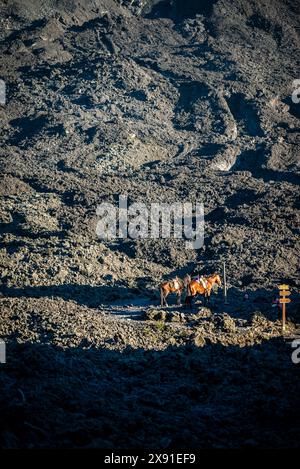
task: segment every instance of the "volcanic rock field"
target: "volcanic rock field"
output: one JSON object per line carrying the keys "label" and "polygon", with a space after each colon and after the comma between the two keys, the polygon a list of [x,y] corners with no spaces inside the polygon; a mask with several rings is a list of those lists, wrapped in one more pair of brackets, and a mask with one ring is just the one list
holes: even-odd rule
{"label": "volcanic rock field", "polygon": [[[300,103],[295,80],[300,79],[300,0],[151,0],[0,0],[0,92],[5,84],[6,94],[0,105],[1,237],[0,339],[6,342],[6,363],[0,363],[0,446],[6,448],[107,448],[111,449],[274,448],[298,448],[300,439],[300,409],[299,364],[293,363],[291,341],[299,332],[299,259]],[[119,195],[126,195],[129,203],[204,203],[204,245],[199,249],[187,249],[185,239],[99,239],[97,208],[102,202],[118,205]],[[160,308],[159,283],[176,275],[221,273],[225,261],[228,281],[228,304],[224,303],[222,289],[215,291],[208,306],[198,297],[191,310],[176,305],[171,295],[169,308]],[[287,305],[287,327],[283,336],[280,312],[271,306],[281,282],[290,286],[292,302]]]}

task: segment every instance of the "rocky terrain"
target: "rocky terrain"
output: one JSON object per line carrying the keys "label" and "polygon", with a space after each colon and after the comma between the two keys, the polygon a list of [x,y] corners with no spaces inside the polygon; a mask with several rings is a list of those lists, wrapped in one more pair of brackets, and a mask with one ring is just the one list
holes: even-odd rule
{"label": "rocky terrain", "polygon": [[[292,304],[288,306],[287,333],[293,335],[299,321],[299,133],[300,105],[292,101],[293,81],[299,78],[300,0],[166,0],[0,0],[0,79],[6,83],[6,103],[0,104],[1,224],[1,309],[0,338],[7,342],[7,364],[0,364],[1,447],[191,448],[196,447],[296,447],[299,443],[299,365],[292,364],[290,343],[283,339],[279,317],[271,306],[278,282],[285,282],[292,288]],[[97,207],[103,201],[117,204],[119,194],[127,194],[129,202],[204,202],[205,219],[205,245],[199,250],[186,249],[184,239],[130,239],[100,240],[96,233]],[[227,268],[229,305],[224,305],[220,290],[207,310],[199,302],[191,312],[178,307],[160,311],[158,285],[164,279],[189,273],[221,271],[224,260]],[[242,301],[246,291],[250,300]]]}

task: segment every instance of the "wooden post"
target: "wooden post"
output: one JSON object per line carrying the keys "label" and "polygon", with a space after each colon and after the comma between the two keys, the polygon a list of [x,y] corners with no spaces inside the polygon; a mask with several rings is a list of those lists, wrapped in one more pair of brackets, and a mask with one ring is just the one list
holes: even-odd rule
{"label": "wooden post", "polygon": [[227,300],[227,289],[226,272],[226,266],[224,261],[223,263],[223,287],[224,303],[225,305],[229,304]]}
{"label": "wooden post", "polygon": [[280,294],[279,302],[282,306],[282,331],[284,334],[286,323],[286,303],[290,303],[291,301],[292,300],[287,297],[292,293],[289,290],[289,286],[285,284],[282,284],[278,286],[279,290],[279,296]]}
{"label": "wooden post", "polygon": [[285,331],[286,315],[286,305],[284,302],[282,305],[282,329],[283,333]]}

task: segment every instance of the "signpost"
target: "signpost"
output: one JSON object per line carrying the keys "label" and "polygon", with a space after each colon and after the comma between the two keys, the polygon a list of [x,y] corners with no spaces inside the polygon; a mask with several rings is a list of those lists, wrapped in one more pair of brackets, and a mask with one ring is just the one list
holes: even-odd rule
{"label": "signpost", "polygon": [[291,301],[291,299],[287,298],[282,298],[278,301],[282,304],[290,303]]}
{"label": "signpost", "polygon": [[289,290],[289,286],[285,284],[278,285],[280,298],[278,303],[282,304],[282,329],[283,333],[285,331],[286,315],[286,304],[291,302],[291,299],[286,297],[292,293]]}
{"label": "signpost", "polygon": [[289,288],[289,286],[285,284],[282,284],[278,286],[279,290],[288,290]]}
{"label": "signpost", "polygon": [[291,292],[287,290],[280,290],[279,295],[283,297],[288,296],[292,293]]}

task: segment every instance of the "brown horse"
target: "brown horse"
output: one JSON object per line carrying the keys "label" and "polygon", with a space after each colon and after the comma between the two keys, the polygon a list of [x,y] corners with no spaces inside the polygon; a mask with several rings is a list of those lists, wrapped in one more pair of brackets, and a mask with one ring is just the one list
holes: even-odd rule
{"label": "brown horse", "polygon": [[177,277],[174,279],[166,281],[160,284],[160,290],[161,306],[168,306],[166,299],[169,294],[172,293],[176,293],[177,297],[177,305],[181,305],[181,297],[184,290],[190,281],[190,277],[188,276],[183,280]]}
{"label": "brown horse", "polygon": [[205,289],[201,282],[196,281],[198,280],[193,280],[188,284],[187,289],[187,295],[185,300],[185,304],[189,304],[191,306],[192,297],[196,296],[198,294],[204,295],[207,302],[211,301],[210,300],[211,291],[212,291],[214,285],[216,284],[221,287],[222,283],[221,282],[220,275],[216,273],[215,273],[210,276],[205,276],[205,278],[207,285]]}

